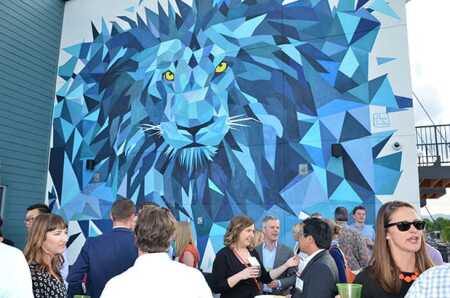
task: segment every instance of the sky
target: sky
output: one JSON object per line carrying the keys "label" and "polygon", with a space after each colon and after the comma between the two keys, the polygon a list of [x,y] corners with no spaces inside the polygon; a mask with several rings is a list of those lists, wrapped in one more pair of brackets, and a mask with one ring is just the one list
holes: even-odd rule
{"label": "sky", "polygon": [[[406,5],[407,13],[407,24],[411,70],[411,74],[413,90],[419,98],[433,119],[436,124],[450,124],[450,61],[449,57],[450,53],[450,40],[448,32],[450,25],[450,20],[448,12],[450,11],[450,0],[412,0]],[[427,206],[431,214],[450,214],[450,187],[446,196],[436,200],[428,200]],[[428,119],[416,100],[414,98],[415,121],[417,125],[432,125],[431,121]],[[422,215],[427,215],[427,211],[422,208]]]}

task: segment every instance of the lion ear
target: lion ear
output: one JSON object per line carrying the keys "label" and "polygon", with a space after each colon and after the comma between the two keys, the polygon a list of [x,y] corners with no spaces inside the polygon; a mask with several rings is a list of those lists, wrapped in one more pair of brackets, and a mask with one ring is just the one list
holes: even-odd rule
{"label": "lion ear", "polygon": [[220,34],[221,35],[238,39],[248,38],[253,36],[253,34],[258,27],[264,20],[268,14],[264,14],[257,16],[250,19],[241,18],[224,22],[222,23],[211,26],[210,29]]}

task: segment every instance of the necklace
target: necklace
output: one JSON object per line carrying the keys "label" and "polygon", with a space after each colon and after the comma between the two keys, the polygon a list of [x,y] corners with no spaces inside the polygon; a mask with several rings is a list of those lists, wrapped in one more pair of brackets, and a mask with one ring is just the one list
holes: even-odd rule
{"label": "necklace", "polygon": [[400,273],[399,278],[401,280],[407,282],[405,283],[410,283],[417,279],[417,278],[419,275],[419,273],[417,272],[415,272],[411,275],[406,275],[402,273]]}

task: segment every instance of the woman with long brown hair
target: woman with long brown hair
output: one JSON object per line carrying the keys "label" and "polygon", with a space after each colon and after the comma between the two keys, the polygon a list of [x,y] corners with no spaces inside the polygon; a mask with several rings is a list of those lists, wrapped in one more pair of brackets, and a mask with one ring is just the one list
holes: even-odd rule
{"label": "woman with long brown hair", "polygon": [[368,267],[358,274],[354,282],[362,285],[362,298],[399,298],[404,297],[412,283],[421,273],[433,265],[426,253],[423,231],[426,224],[418,216],[413,206],[408,203],[399,201],[393,201],[384,204],[380,209],[377,216],[376,227],[376,234],[373,254]]}
{"label": "woman with long brown hair", "polygon": [[33,224],[29,233],[27,243],[24,250],[24,254],[29,265],[31,273],[33,286],[33,292],[35,297],[67,298],[67,295],[63,279],[60,273],[64,260],[62,255],[64,251],[68,239],[67,234],[67,225],[62,217],[52,214],[41,214],[34,219]]}
{"label": "woman with long brown hair", "polygon": [[197,268],[200,258],[199,252],[194,244],[192,234],[191,223],[184,221],[176,223],[175,239],[176,251],[176,256],[179,262],[192,267]]}
{"label": "woman with long brown hair", "polygon": [[253,220],[246,216],[236,216],[231,221],[224,236],[224,243],[225,247],[218,252],[214,261],[212,275],[214,292],[221,294],[221,298],[252,298],[261,293],[260,282],[267,284],[279,276],[290,267],[298,266],[299,261],[297,256],[292,257],[279,267],[271,270],[267,272],[264,267],[258,254],[253,246],[253,241],[255,228]]}

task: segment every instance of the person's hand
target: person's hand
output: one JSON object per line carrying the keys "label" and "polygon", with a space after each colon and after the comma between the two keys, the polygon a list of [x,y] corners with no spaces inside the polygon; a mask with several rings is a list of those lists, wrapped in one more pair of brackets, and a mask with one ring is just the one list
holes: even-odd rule
{"label": "person's hand", "polygon": [[292,257],[285,262],[287,263],[285,263],[287,267],[296,267],[298,266],[300,261],[300,257],[298,256],[294,256]]}
{"label": "person's hand", "polygon": [[240,273],[241,280],[245,280],[251,278],[255,278],[259,277],[259,268],[255,266],[251,266],[253,267],[248,267],[242,270]]}
{"label": "person's hand", "polygon": [[340,295],[336,295],[335,298],[341,298],[341,296]]}
{"label": "person's hand", "polygon": [[277,280],[274,280],[268,284],[268,287],[272,289],[276,289],[278,287],[278,283]]}

